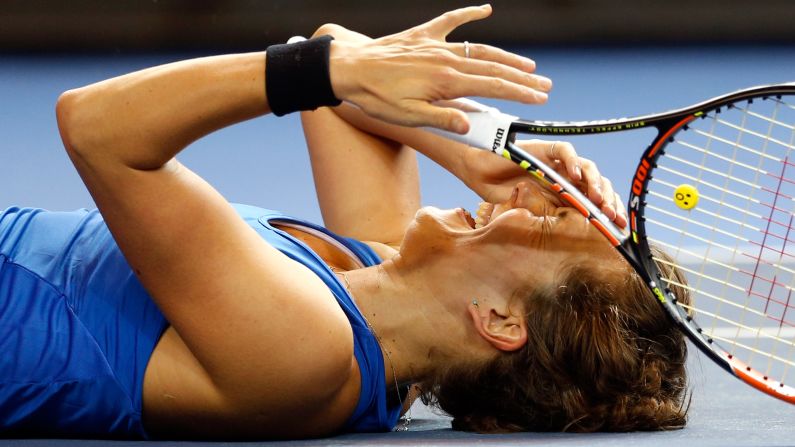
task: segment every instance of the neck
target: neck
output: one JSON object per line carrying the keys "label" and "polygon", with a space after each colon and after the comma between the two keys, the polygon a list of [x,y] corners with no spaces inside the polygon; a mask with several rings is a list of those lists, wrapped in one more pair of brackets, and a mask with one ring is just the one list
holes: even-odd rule
{"label": "neck", "polygon": [[415,383],[428,376],[440,362],[453,356],[469,336],[460,321],[465,314],[465,306],[447,304],[437,299],[439,295],[433,288],[433,282],[425,281],[421,274],[402,267],[399,256],[377,266],[345,272],[343,280],[380,343],[384,359],[385,379],[388,387],[396,381],[401,384]]}

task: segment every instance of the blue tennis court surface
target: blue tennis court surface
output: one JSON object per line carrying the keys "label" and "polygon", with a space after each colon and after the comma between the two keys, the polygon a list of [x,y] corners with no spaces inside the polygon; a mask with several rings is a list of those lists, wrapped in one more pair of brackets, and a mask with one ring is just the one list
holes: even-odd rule
{"label": "blue tennis court surface", "polygon": [[[795,81],[795,49],[784,47],[712,47],[607,49],[569,48],[519,49],[537,61],[539,72],[553,79],[555,86],[547,106],[526,106],[493,102],[509,113],[533,119],[586,120],[645,114],[684,106],[733,90],[759,84]],[[59,92],[140,68],[191,56],[183,54],[125,56],[0,56],[0,208],[12,205],[37,206],[52,209],[70,209],[93,206],[91,200],[60,146],[54,115],[54,105]],[[692,400],[689,425],[684,430],[656,433],[606,433],[588,434],[528,433],[512,435],[477,435],[450,431],[448,419],[415,404],[414,419],[410,432],[346,435],[324,440],[284,442],[278,444],[353,445],[457,445],[461,444],[522,445],[791,445],[795,444],[795,408],[757,392],[728,375],[692,349],[689,362]],[[179,158],[218,188],[231,201],[272,208],[320,222],[306,150],[297,115],[283,118],[267,117],[226,129],[196,143]],[[595,160],[625,198],[637,158],[650,138],[649,130],[603,137],[572,138],[580,153]],[[474,209],[478,199],[454,179],[425,160],[421,160],[423,204]],[[2,440],[1,446],[131,445],[140,443],[124,441],[44,440]],[[249,443],[151,442],[147,445],[245,445]]]}

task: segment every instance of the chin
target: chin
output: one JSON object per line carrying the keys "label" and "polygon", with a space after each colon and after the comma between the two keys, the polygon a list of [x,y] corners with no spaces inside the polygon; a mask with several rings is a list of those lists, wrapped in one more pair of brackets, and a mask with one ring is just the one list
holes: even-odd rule
{"label": "chin", "polygon": [[445,210],[428,206],[418,210],[413,221],[407,227],[400,249],[402,255],[420,253],[423,257],[447,251],[445,249],[455,238],[455,234],[459,233],[462,229],[469,230],[468,226],[461,219],[457,210]]}
{"label": "chin", "polygon": [[414,222],[421,226],[429,225],[433,227],[452,229],[459,229],[460,226],[467,229],[471,228],[460,216],[458,209],[442,209],[431,206],[426,206],[417,211]]}

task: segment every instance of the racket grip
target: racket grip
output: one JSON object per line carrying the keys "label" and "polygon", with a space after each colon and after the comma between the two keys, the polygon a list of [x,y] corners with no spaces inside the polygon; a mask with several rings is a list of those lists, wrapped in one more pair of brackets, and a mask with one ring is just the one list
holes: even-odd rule
{"label": "racket grip", "polygon": [[466,98],[461,98],[450,101],[438,101],[433,104],[440,106],[457,108],[467,114],[471,129],[465,134],[459,134],[435,128],[427,127],[423,129],[430,132],[455,141],[480,149],[491,151],[499,154],[506,146],[510,139],[509,131],[511,123],[519,118],[518,117],[502,113],[496,108],[487,106]]}

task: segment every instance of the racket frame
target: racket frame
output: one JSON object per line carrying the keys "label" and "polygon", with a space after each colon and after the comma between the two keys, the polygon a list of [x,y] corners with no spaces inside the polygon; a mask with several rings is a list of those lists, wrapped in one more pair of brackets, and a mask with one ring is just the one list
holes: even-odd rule
{"label": "racket frame", "polygon": [[[687,127],[693,120],[705,117],[709,113],[741,101],[780,96],[786,94],[795,95],[795,82],[776,85],[760,86],[738,91],[710,99],[695,105],[659,114],[608,120],[575,122],[514,120],[510,125],[504,147],[484,147],[515,162],[559,195],[588,219],[624,257],[642,278],[671,319],[699,349],[725,370],[761,391],[795,405],[795,388],[776,381],[755,370],[718,346],[714,342],[682,307],[677,305],[677,297],[666,285],[662,275],[652,257],[650,247],[645,235],[644,210],[644,197],[656,163],[676,134]],[[589,200],[574,186],[554,170],[520,148],[514,142],[518,134],[553,136],[570,136],[600,134],[633,130],[651,127],[656,128],[658,133],[644,152],[634,173],[627,207],[629,218],[629,233],[623,233]]]}

